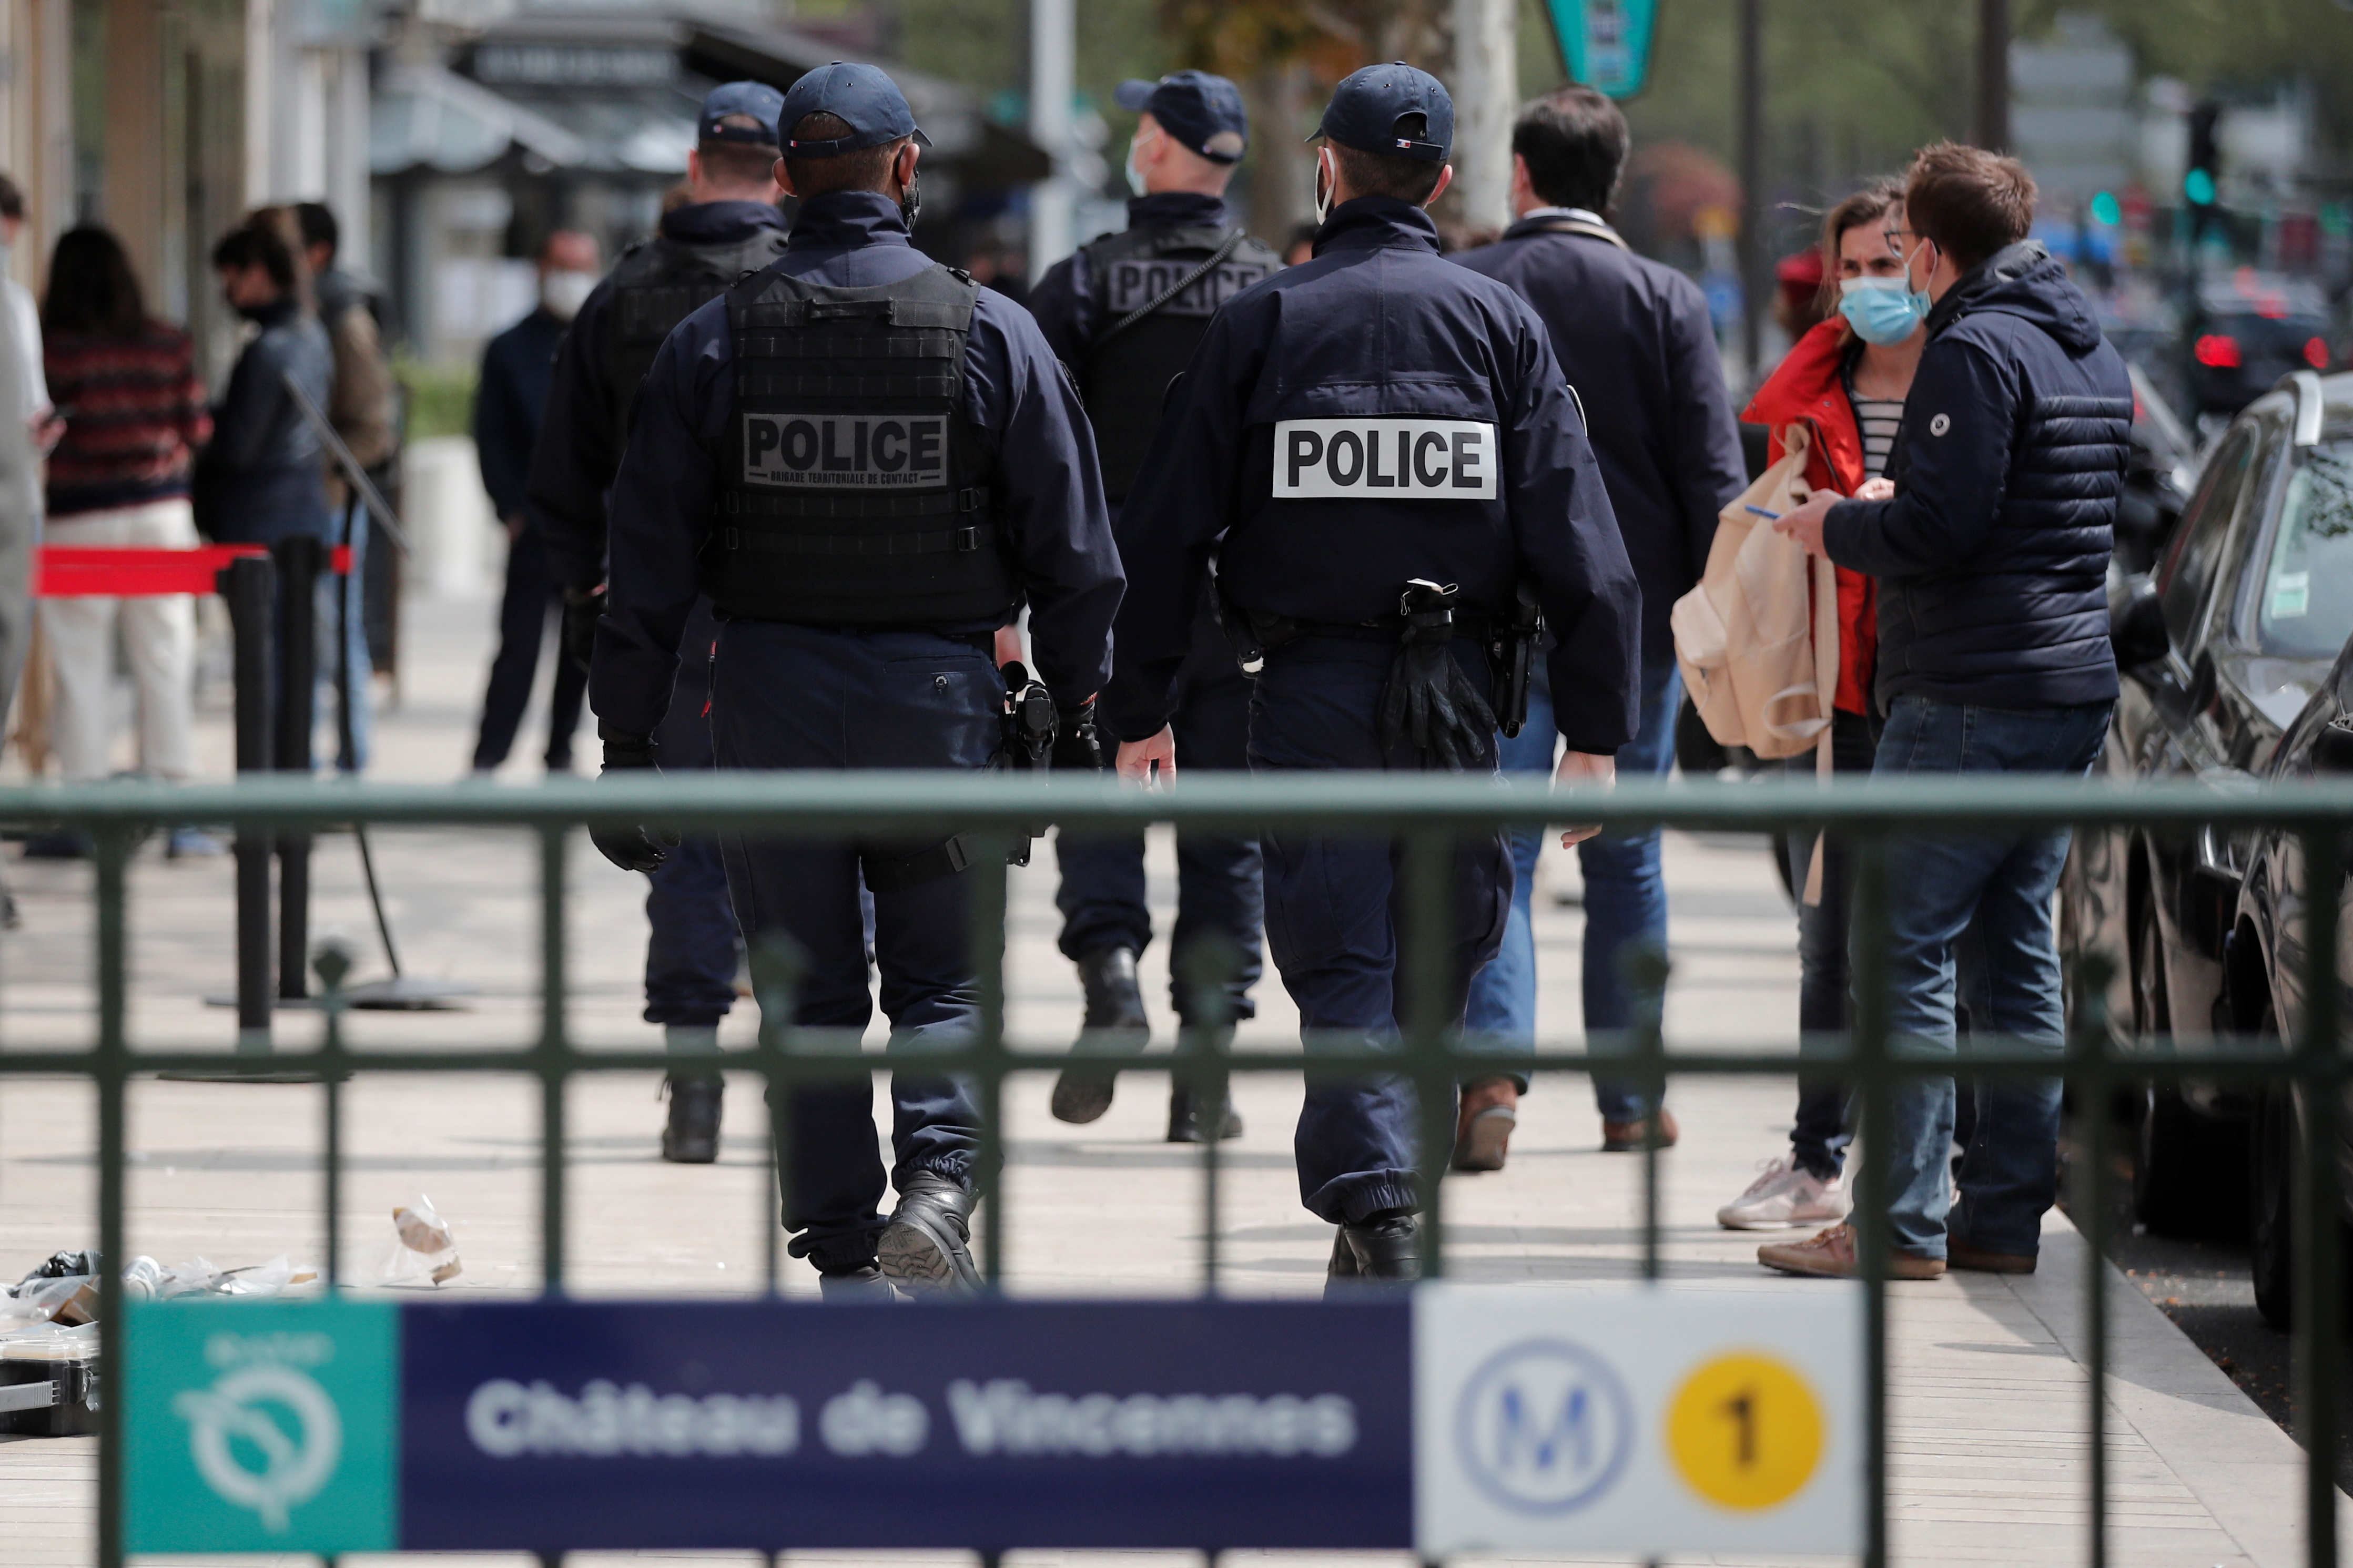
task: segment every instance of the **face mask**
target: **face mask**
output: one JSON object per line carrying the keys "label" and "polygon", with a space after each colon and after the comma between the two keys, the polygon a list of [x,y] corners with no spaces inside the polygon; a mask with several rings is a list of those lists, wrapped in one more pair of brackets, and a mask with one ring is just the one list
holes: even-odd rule
{"label": "face mask", "polygon": [[1336,180],[1336,168],[1327,149],[1319,149],[1314,195],[1315,215],[1319,226],[1327,221],[1332,207]]}
{"label": "face mask", "polygon": [[1137,163],[1137,153],[1142,141],[1140,137],[1132,139],[1125,156],[1124,174],[1127,184],[1134,195],[1141,197],[1148,195],[1144,176]]}
{"label": "face mask", "polygon": [[1864,342],[1879,346],[1891,346],[1907,341],[1929,314],[1930,303],[1927,294],[1910,290],[1906,277],[1858,277],[1841,281],[1839,311]]}
{"label": "face mask", "polygon": [[919,174],[911,173],[899,201],[899,206],[903,224],[912,234],[922,205]]}
{"label": "face mask", "polygon": [[585,271],[566,268],[552,270],[544,274],[540,280],[539,297],[542,307],[557,320],[568,322],[575,319],[596,282],[596,277]]}

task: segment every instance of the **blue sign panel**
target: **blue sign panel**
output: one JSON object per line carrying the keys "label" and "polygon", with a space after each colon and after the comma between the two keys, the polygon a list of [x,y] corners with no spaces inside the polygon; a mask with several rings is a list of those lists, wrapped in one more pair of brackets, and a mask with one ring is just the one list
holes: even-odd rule
{"label": "blue sign panel", "polygon": [[939,1307],[539,1302],[409,1305],[403,1313],[399,1542],[405,1550],[917,1547],[1410,1549],[1414,1541],[1410,1305],[1402,1297],[1352,1302],[977,1302]]}
{"label": "blue sign panel", "polygon": [[1655,20],[1656,0],[1545,0],[1566,70],[1572,80],[1592,87],[1612,98],[1631,97],[1645,86]]}

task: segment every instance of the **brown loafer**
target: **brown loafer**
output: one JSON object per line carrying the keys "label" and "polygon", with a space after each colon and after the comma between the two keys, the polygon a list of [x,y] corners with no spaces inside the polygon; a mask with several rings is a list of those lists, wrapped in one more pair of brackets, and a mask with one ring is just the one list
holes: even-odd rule
{"label": "brown loafer", "polygon": [[[1859,1275],[1855,1231],[1851,1225],[1843,1223],[1828,1227],[1804,1241],[1770,1243],[1758,1247],[1757,1258],[1761,1265],[1785,1273],[1826,1278],[1853,1278]],[[1889,1252],[1885,1276],[1891,1279],[1925,1280],[1939,1278],[1946,1272],[1947,1261],[1898,1250]]]}
{"label": "brown loafer", "polygon": [[[1651,1118],[1623,1122],[1603,1121],[1602,1151],[1613,1152],[1639,1152],[1647,1146]],[[1656,1114],[1658,1128],[1658,1146],[1663,1148],[1673,1147],[1678,1141],[1680,1132],[1679,1125],[1671,1110],[1662,1108]]]}
{"label": "brown loafer", "polygon": [[1947,1237],[1947,1261],[1952,1268],[2017,1276],[2035,1272],[2037,1257],[2031,1254],[2023,1255],[1997,1252],[1977,1247],[1956,1237]]}
{"label": "brown loafer", "polygon": [[1504,1167],[1510,1136],[1516,1124],[1517,1085],[1509,1079],[1493,1079],[1468,1086],[1462,1093],[1451,1165],[1454,1171],[1475,1173],[1498,1171]]}

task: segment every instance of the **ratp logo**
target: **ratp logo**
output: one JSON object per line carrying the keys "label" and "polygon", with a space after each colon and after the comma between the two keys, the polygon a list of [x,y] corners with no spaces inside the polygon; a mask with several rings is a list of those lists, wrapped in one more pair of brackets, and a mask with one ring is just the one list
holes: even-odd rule
{"label": "ratp logo", "polygon": [[206,1342],[206,1360],[224,1373],[209,1388],[183,1390],[173,1397],[173,1409],[187,1423],[190,1457],[199,1476],[223,1500],[255,1512],[270,1534],[283,1534],[289,1528],[289,1510],[318,1495],[333,1476],[343,1450],[343,1426],[335,1403],[301,1364],[316,1365],[332,1356],[332,1342],[321,1333],[244,1336],[217,1332]]}
{"label": "ratp logo", "polygon": [[1454,1442],[1464,1473],[1490,1500],[1518,1513],[1553,1515],[1572,1512],[1604,1494],[1621,1471],[1633,1445],[1633,1417],[1630,1399],[1616,1374],[1594,1354],[1567,1341],[1537,1338],[1512,1345],[1489,1359],[1464,1385],[1454,1412]]}

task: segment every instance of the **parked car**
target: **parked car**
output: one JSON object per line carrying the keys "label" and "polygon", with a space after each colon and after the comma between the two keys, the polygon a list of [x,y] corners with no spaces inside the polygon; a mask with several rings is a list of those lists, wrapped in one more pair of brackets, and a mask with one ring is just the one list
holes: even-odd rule
{"label": "parked car", "polygon": [[2324,294],[2310,281],[2242,268],[2200,277],[2185,327],[2195,415],[2230,418],[2288,374],[2299,369],[2327,370],[2331,362],[2329,313]]}
{"label": "parked car", "polygon": [[2196,483],[2201,462],[2198,442],[2141,365],[2129,367],[2136,400],[2124,493],[2116,528],[2115,557],[2121,569],[2130,574],[2151,571],[2163,554]]}
{"label": "parked car", "polygon": [[[2253,403],[2219,440],[2153,574],[2111,574],[2112,631],[2124,679],[2103,763],[2111,777],[2194,779],[2220,790],[2253,788],[2353,632],[2353,516],[2343,515],[2344,484],[2353,484],[2353,375],[2324,379],[2307,369]],[[2197,1052],[2235,1024],[2225,1007],[2225,943],[2235,926],[2252,834],[2112,829],[2078,834],[2062,889],[2062,944],[2071,958],[2101,952],[2117,962],[2108,1000],[2119,1044],[2139,1053]],[[2234,1222],[2251,1097],[2215,1082],[2151,1083],[2140,1091],[2135,1192],[2137,1215],[2154,1229],[2195,1231]]]}

